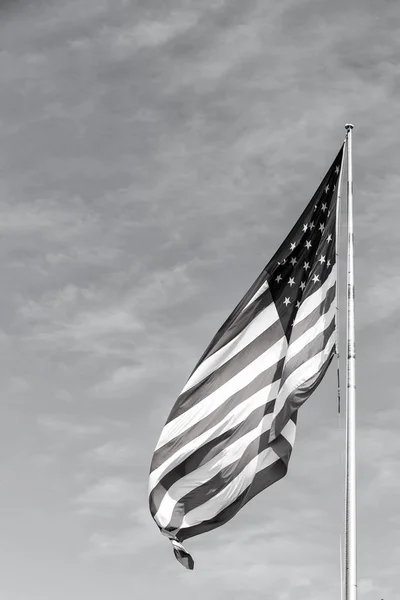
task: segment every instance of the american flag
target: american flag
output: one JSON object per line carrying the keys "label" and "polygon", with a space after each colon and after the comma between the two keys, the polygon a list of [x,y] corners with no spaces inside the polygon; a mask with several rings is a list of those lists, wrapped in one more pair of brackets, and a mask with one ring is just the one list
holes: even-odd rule
{"label": "american flag", "polygon": [[177,400],[162,431],[152,459],[149,484],[151,513],[162,533],[171,540],[176,558],[188,569],[194,568],[193,559],[181,544],[184,540],[223,525],[235,515],[250,499],[285,475],[295,439],[298,409],[320,383],[335,353],[336,331],[336,213],[338,184],[341,171],[343,146],[310,202],[277,252],[216,334],[196,366]]}

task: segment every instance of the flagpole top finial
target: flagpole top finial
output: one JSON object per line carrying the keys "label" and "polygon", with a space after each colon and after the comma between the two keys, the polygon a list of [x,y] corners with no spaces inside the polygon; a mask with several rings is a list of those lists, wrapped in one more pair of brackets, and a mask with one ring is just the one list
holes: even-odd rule
{"label": "flagpole top finial", "polygon": [[349,123],[348,122],[345,126],[345,129],[348,131],[352,130],[354,128],[353,124]]}

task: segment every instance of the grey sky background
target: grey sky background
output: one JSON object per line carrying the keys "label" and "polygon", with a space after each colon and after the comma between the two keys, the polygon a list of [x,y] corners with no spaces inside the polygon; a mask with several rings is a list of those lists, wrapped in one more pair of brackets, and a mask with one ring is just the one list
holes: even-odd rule
{"label": "grey sky background", "polygon": [[35,0],[0,1],[0,255],[2,279],[0,337],[1,354],[0,597],[5,600],[120,600],[187,597],[216,599],[333,600],[339,598],[339,535],[342,521],[344,428],[337,425],[335,368],[299,414],[298,436],[287,477],[253,500],[229,525],[187,542],[196,560],[196,571],[187,573],[174,559],[168,543],[159,533],[147,509],[147,478],[152,452],[168,413],[205,345],[280,244],[315,190],[344,139],[344,122],[354,121],[354,174],[356,239],[359,514],[359,592],[364,600],[400,598],[399,435],[398,377],[400,313],[399,196],[399,95],[400,3],[380,0],[135,0]]}

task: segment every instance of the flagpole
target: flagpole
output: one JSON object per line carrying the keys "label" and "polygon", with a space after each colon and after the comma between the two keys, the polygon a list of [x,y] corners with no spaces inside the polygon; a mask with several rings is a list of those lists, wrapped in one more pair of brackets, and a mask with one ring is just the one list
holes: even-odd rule
{"label": "flagpole", "polygon": [[355,375],[355,331],[354,308],[355,303],[354,270],[354,241],[353,218],[353,185],[352,162],[352,124],[346,124],[347,138],[347,172],[348,176],[347,191],[347,233],[348,237],[347,252],[347,346],[346,369],[346,477],[345,500],[345,600],[357,600],[357,550],[356,527],[356,439],[355,418],[356,414]]}

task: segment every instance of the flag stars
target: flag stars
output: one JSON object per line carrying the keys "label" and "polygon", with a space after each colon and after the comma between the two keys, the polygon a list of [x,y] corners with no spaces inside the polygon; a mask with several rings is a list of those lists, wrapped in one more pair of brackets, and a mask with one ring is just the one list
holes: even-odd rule
{"label": "flag stars", "polygon": [[306,286],[305,282],[301,282],[300,287],[303,292]]}
{"label": "flag stars", "polygon": [[313,221],[311,221],[309,225],[310,230],[313,230],[315,226]]}
{"label": "flag stars", "polygon": [[327,204],[325,203],[323,203],[321,207],[321,209],[324,213],[327,209]]}
{"label": "flag stars", "polygon": [[303,267],[306,272],[310,269],[310,265],[309,262],[305,262],[303,266]]}
{"label": "flag stars", "polygon": [[291,303],[290,297],[285,297],[285,299],[283,303],[284,303],[286,307]]}
{"label": "flag stars", "polygon": [[338,164],[335,169],[335,174],[338,175],[340,170],[340,168]]}
{"label": "flag stars", "polygon": [[328,268],[329,266],[330,268],[331,262],[328,258],[327,264],[326,262]]}
{"label": "flag stars", "polygon": [[296,247],[296,243],[291,243],[290,246],[290,250],[293,251]]}
{"label": "flag stars", "polygon": [[292,265],[293,267],[297,262],[297,260],[294,256],[290,261],[290,262]]}
{"label": "flag stars", "polygon": [[307,249],[308,250],[310,249],[312,245],[311,242],[312,241],[306,241],[305,246]]}
{"label": "flag stars", "polygon": [[299,308],[301,303],[299,302],[301,301],[297,301],[296,304],[295,308],[298,309]]}
{"label": "flag stars", "polygon": [[319,282],[319,276],[315,274],[312,279],[313,282],[315,283]]}
{"label": "flag stars", "polygon": [[325,261],[326,263],[325,257],[324,255],[321,255],[319,259],[318,259],[321,264],[322,265]]}
{"label": "flag stars", "polygon": [[289,278],[288,284],[289,286],[293,286],[295,284],[295,280],[292,276],[291,278]]}
{"label": "flag stars", "polygon": [[325,187],[325,193],[327,194],[330,188],[330,187],[328,183]]}
{"label": "flag stars", "polygon": [[328,242],[332,241],[332,236],[330,233],[327,238],[327,242]]}
{"label": "flag stars", "polygon": [[325,227],[325,226],[322,222],[320,226],[319,225],[319,229],[322,233],[324,231]]}
{"label": "flag stars", "polygon": [[308,228],[308,224],[303,224],[303,232],[306,232]]}
{"label": "flag stars", "polygon": [[275,281],[278,283],[282,280],[282,276],[280,274],[276,277]]}

